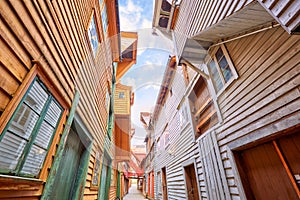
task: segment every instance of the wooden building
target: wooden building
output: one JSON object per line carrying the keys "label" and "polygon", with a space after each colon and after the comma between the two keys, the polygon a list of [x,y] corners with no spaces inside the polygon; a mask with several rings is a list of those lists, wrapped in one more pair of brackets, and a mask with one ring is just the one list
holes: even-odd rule
{"label": "wooden building", "polygon": [[[299,17],[300,1],[227,1],[199,1],[177,1],[157,0],[154,13],[153,26],[162,30],[172,36],[176,51],[176,65],[172,76],[166,71],[153,116],[153,129],[155,157],[148,165],[154,166],[155,184],[155,199],[299,199],[300,161],[299,155],[300,133],[300,103],[299,82],[300,56]],[[162,27],[160,17],[165,22]],[[165,85],[169,79],[169,85]]]}
{"label": "wooden building", "polygon": [[[51,1],[13,1],[3,0],[0,4],[0,115],[0,198],[9,199],[23,198],[28,199],[83,199],[114,199],[116,195],[116,189],[109,186],[117,186],[116,174],[113,169],[114,165],[113,108],[113,102],[118,64],[122,65],[118,9],[118,1],[113,0]],[[129,68],[126,64],[120,68]]]}

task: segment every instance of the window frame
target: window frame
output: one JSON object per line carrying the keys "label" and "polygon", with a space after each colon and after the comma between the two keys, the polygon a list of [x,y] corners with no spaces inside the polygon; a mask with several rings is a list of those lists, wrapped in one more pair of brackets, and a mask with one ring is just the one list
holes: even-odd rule
{"label": "window frame", "polygon": [[[102,167],[103,153],[99,147],[98,146],[95,156],[95,161],[92,174],[91,185],[91,190],[98,190],[98,189],[100,185],[101,176],[99,175],[101,175]],[[97,183],[98,184],[94,184],[93,182],[96,177]]]}
{"label": "window frame", "polygon": [[[93,8],[91,13],[90,16],[89,20],[86,27],[86,33],[89,45],[90,48],[94,58],[96,58],[97,52],[98,54],[100,44],[102,40],[101,34],[99,34],[98,20],[96,15],[95,8]],[[90,27],[93,20],[94,19],[96,33],[98,41],[97,48],[96,48],[94,53],[94,51],[91,40],[89,32]]]}
{"label": "window frame", "polygon": [[[233,64],[233,63],[224,44],[220,44],[220,46],[216,48],[210,53],[209,58],[206,62],[207,64],[207,68],[210,75],[213,88],[217,97],[221,95],[228,87],[232,82],[238,78],[238,74],[234,65]],[[216,54],[219,49],[221,49],[224,56],[228,64],[228,66],[232,74],[232,77],[226,82],[220,66],[216,57]],[[218,74],[221,80],[223,85],[221,89],[218,91],[213,79],[212,73],[209,65],[212,60],[213,60],[216,66],[216,68],[218,72]]]}
{"label": "window frame", "polygon": [[[99,0],[100,13],[101,23],[103,38],[106,38],[108,36],[109,22],[108,18],[107,7],[106,0]],[[106,19],[103,19],[103,14],[105,11],[105,15]],[[105,26],[104,24],[105,21]]]}
{"label": "window frame", "polygon": [[[9,119],[1,133],[0,138],[0,143],[6,134],[7,134],[8,130],[13,123],[13,121],[18,112],[24,104],[26,97],[28,97],[29,93],[33,87],[33,85],[37,82],[48,95],[48,96],[45,102],[36,122],[35,123],[34,127],[29,136],[28,139],[24,139],[21,135],[22,140],[26,140],[25,146],[20,154],[20,159],[19,157],[16,167],[13,169],[0,169],[0,173],[4,174],[13,175],[19,177],[24,177],[39,178],[41,175],[44,167],[54,139],[58,131],[63,118],[64,113],[66,110],[65,104],[59,101],[56,96],[49,88],[49,84],[45,84],[41,74],[34,73],[35,76],[30,80],[30,83],[27,88],[24,88],[25,92],[24,94],[18,103],[17,107],[12,111],[13,113],[9,118]],[[42,124],[45,120],[46,115],[52,101],[60,107],[61,111],[60,115],[54,128],[51,136],[46,148],[40,146],[35,144],[36,138],[38,134],[38,130],[41,128]],[[43,149],[46,153],[40,167],[39,166],[39,171],[37,175],[32,174],[22,173],[22,170],[26,162],[32,148],[34,144],[38,147]],[[17,133],[11,133],[14,135]],[[23,159],[21,157],[25,157]]]}

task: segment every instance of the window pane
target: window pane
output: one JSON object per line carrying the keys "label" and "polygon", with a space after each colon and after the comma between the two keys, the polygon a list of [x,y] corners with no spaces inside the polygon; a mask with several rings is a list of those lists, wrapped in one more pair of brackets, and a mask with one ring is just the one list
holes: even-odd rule
{"label": "window pane", "polygon": [[88,34],[89,38],[93,53],[94,53],[94,57],[95,56],[97,51],[99,40],[98,42],[98,37],[96,29],[95,19],[94,16],[93,16],[90,23],[88,30]]}
{"label": "window pane", "polygon": [[102,11],[101,16],[103,28],[104,33],[108,32],[107,31],[108,24],[107,13],[106,5],[104,5],[104,7]]}
{"label": "window pane", "polygon": [[24,165],[22,169],[21,173],[24,174],[38,175],[41,168],[46,155],[46,151],[43,149],[35,145],[33,145],[27,157]]}
{"label": "window pane", "polygon": [[35,82],[30,90],[30,91],[25,100],[26,103],[39,114],[40,114],[48,97],[48,95],[44,89],[41,86],[38,81],[35,81]]}
{"label": "window pane", "polygon": [[221,61],[220,60],[224,55],[221,48],[220,47],[216,53],[216,55],[217,61]]}
{"label": "window pane", "polygon": [[15,169],[18,162],[26,144],[26,141],[17,136],[16,136],[9,132],[6,132],[3,138],[0,143],[0,168],[3,169],[13,170]]}
{"label": "window pane", "polygon": [[226,83],[227,82],[231,79],[232,75],[233,76],[231,71],[229,67],[229,65],[227,68],[223,69],[222,70],[223,75]]}
{"label": "window pane", "polygon": [[51,102],[46,114],[45,119],[48,123],[52,125],[52,127],[56,127],[58,121],[61,115],[62,111],[61,107],[55,103],[56,102],[52,100],[52,102]]}
{"label": "window pane", "polygon": [[226,83],[227,82],[231,79],[232,75],[233,77],[231,70],[225,57],[224,57],[220,60],[219,65],[220,67],[224,78]]}
{"label": "window pane", "polygon": [[222,70],[226,68],[228,65],[227,61],[225,57],[224,57],[219,61],[219,65]]}
{"label": "window pane", "polygon": [[24,139],[28,139],[32,132],[37,121],[39,116],[34,112],[28,106],[23,103],[21,107],[16,114],[9,127],[8,130],[24,138]]}
{"label": "window pane", "polygon": [[219,91],[223,86],[223,84],[218,71],[216,67],[216,65],[213,59],[209,64],[210,70],[212,74],[212,79],[217,91]]}
{"label": "window pane", "polygon": [[54,131],[54,128],[47,123],[48,122],[43,121],[36,138],[35,140],[35,144],[36,144],[46,149],[47,149],[48,145],[49,142],[51,138]]}

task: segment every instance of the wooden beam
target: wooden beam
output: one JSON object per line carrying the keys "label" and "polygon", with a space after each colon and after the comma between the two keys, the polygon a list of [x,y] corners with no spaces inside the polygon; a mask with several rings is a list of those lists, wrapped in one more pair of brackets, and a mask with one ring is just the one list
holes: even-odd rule
{"label": "wooden beam", "polygon": [[202,76],[207,80],[211,79],[210,78],[209,75],[208,75],[204,72],[199,69],[187,60],[186,59],[182,58],[185,64],[186,62],[187,66],[188,66]]}

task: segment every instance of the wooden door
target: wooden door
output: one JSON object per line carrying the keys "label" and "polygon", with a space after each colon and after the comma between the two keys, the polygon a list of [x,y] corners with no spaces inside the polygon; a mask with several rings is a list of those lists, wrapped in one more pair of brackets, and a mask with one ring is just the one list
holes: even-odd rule
{"label": "wooden door", "polygon": [[51,199],[59,199],[63,200],[68,199],[72,199],[72,195],[76,188],[74,188],[77,176],[77,172],[79,167],[81,157],[84,150],[84,147],[81,142],[80,139],[76,133],[71,129],[67,139],[66,145],[63,154],[61,163],[58,169],[56,177],[54,182],[53,191],[51,195]]}
{"label": "wooden door", "polygon": [[151,175],[151,197],[154,198],[154,173],[152,170]]}
{"label": "wooden door", "polygon": [[185,167],[184,168],[185,174],[186,188],[187,192],[188,200],[199,200],[199,195],[198,190],[197,179],[195,171],[194,164],[192,164]]}
{"label": "wooden door", "polygon": [[300,134],[298,134],[278,139],[247,150],[244,150],[238,157],[240,161],[238,166],[239,166],[245,191],[248,199],[254,199],[258,200],[271,199],[283,200],[287,199],[292,200],[300,199],[299,192],[299,180],[296,180],[300,173]]}
{"label": "wooden door", "polygon": [[110,166],[107,166],[107,162],[106,160],[103,162],[101,174],[100,190],[100,198],[98,199],[103,200],[105,200],[105,196],[106,196],[105,192],[107,191],[107,179],[108,167]]}
{"label": "wooden door", "polygon": [[150,196],[150,188],[151,184],[150,179],[151,173],[148,173],[148,186],[147,191],[149,198]]}
{"label": "wooden door", "polygon": [[164,168],[166,167],[162,168],[162,182],[163,196],[163,200],[167,200],[168,198],[167,191],[167,187],[166,172],[166,168]]}

